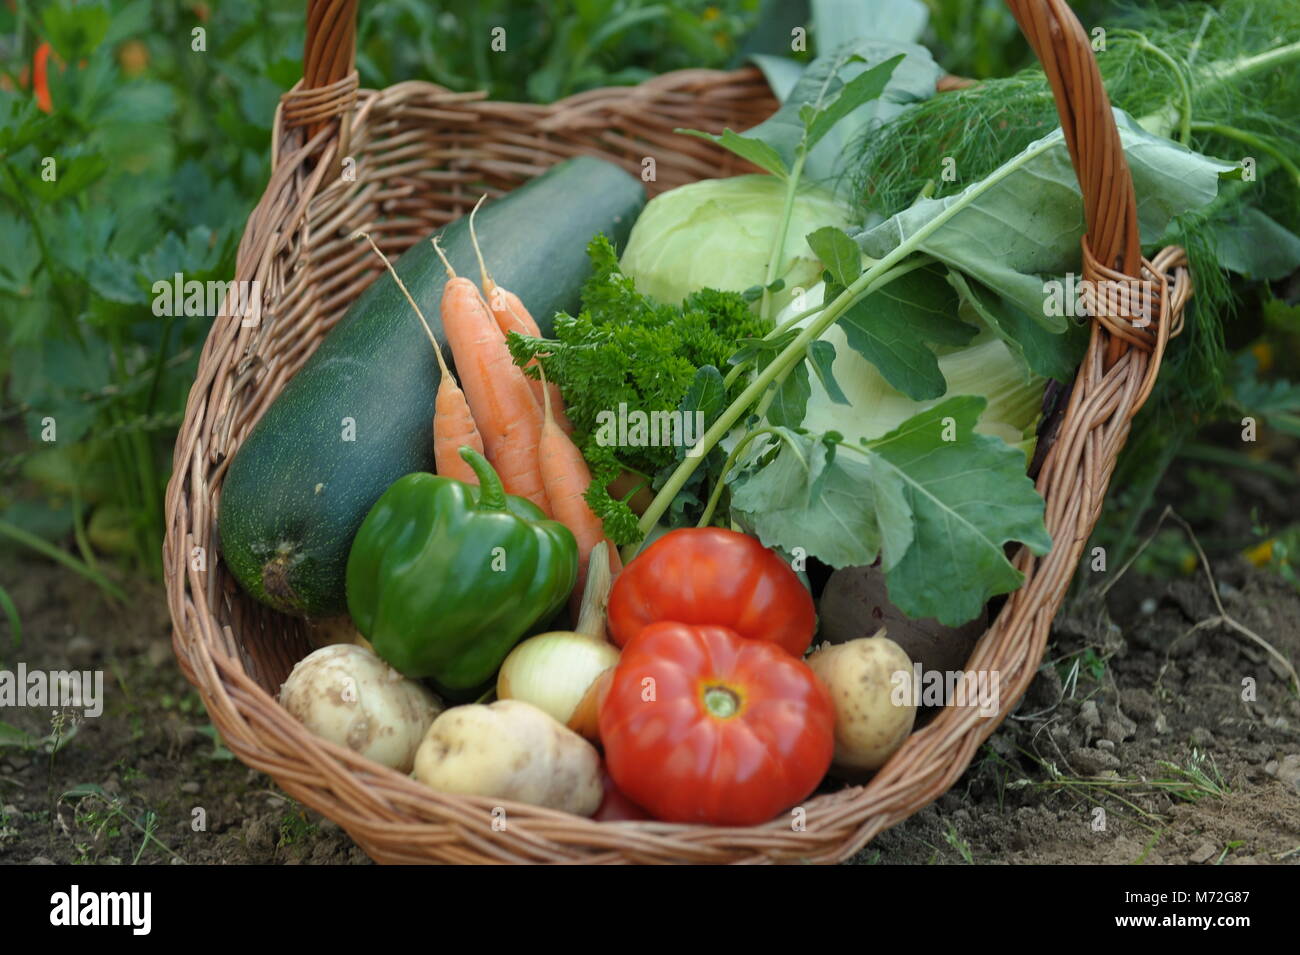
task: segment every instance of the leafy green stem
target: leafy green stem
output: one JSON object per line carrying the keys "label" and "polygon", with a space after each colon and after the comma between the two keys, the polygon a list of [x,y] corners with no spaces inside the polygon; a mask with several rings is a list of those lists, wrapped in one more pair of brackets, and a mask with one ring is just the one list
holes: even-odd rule
{"label": "leafy green stem", "polygon": [[1236,79],[1240,78],[1300,59],[1300,40],[1292,43],[1281,46],[1247,57],[1243,57],[1226,64],[1214,64],[1206,69],[1214,85],[1222,85]]}
{"label": "leafy green stem", "polygon": [[[1227,62],[1210,64],[1197,72],[1197,84],[1198,95],[1203,95],[1220,87],[1262,71],[1287,64],[1300,59],[1300,40],[1256,54]],[[1140,126],[1158,135],[1166,136],[1173,127],[1176,114],[1180,112],[1174,102],[1137,120]],[[1183,114],[1190,115],[1190,107]]]}
{"label": "leafy green stem", "polygon": [[76,325],[76,319],[80,312],[68,296],[66,285],[54,274],[53,267],[55,260],[52,255],[41,222],[28,198],[26,192],[7,162],[2,165],[13,187],[13,194],[31,227],[46,270],[49,274],[51,286],[72,326],[75,337],[81,342],[81,331]]}
{"label": "leafy green stem", "polygon": [[753,430],[740,440],[728,455],[722,467],[717,480],[707,502],[705,510],[698,523],[697,527],[705,527],[709,525],[720,499],[725,483],[725,478],[736,461],[754,439],[760,435],[769,434],[779,435],[778,430],[770,426]]}
{"label": "leafy green stem", "polygon": [[[819,304],[788,318],[767,332],[763,337],[765,341],[770,341],[778,338],[800,322],[824,308],[824,302]],[[733,365],[724,378],[724,388],[729,389],[738,377],[754,364],[752,360],[744,360]]]}
{"label": "leafy green stem", "polygon": [[1206,133],[1241,143],[1273,157],[1288,173],[1297,187],[1300,187],[1300,167],[1280,149],[1265,138],[1230,125],[1197,122],[1190,125],[1193,131]]}
{"label": "leafy green stem", "polygon": [[80,560],[41,538],[5,521],[0,520],[0,536],[8,537],[18,543],[24,545],[65,566],[96,584],[106,593],[122,602],[126,601],[125,593],[98,571],[88,566]]}
{"label": "leafy green stem", "polygon": [[793,212],[793,207],[807,154],[802,144],[798,150],[794,164],[786,178],[786,190],[782,215],[774,240],[766,271],[760,307],[760,317],[766,321],[771,319],[772,295],[771,287],[777,279],[784,256],[785,244]]}

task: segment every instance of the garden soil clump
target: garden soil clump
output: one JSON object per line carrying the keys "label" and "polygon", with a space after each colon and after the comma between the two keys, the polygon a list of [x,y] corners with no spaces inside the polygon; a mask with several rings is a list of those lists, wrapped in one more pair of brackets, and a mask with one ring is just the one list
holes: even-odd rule
{"label": "garden soil clump", "polygon": [[[1000,727],[963,777],[942,799],[878,838],[852,861],[859,863],[1298,863],[1300,855],[1300,707],[1262,649],[1220,623],[1189,630],[1218,613],[1202,573],[1164,581],[1128,573],[1103,601],[1087,595],[1067,603],[1055,626],[1047,660],[1014,716]],[[368,859],[337,825],[290,800],[271,779],[239,763],[216,739],[198,696],[182,676],[172,656],[168,615],[161,591],[137,587],[127,607],[109,607],[87,584],[45,564],[4,556],[0,571],[24,620],[23,646],[0,653],[3,668],[103,670],[104,715],[75,725],[45,709],[6,709],[2,720],[33,739],[0,738],[0,861],[11,863],[367,863]],[[1223,609],[1292,660],[1300,658],[1300,594],[1277,576],[1238,559],[1215,564]],[[1243,680],[1254,680],[1255,699],[1243,701]]]}

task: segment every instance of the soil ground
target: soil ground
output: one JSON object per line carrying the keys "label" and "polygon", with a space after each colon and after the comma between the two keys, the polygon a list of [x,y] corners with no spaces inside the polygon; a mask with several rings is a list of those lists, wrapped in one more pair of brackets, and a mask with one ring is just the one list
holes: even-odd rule
{"label": "soil ground", "polygon": [[[1015,716],[998,729],[960,782],[936,803],[879,837],[853,863],[1065,863],[1294,864],[1300,861],[1300,702],[1287,690],[1282,668],[1262,648],[1221,620],[1205,577],[1199,571],[1170,579],[1128,572],[1106,597],[1076,597],[1057,618],[1047,660]],[[216,741],[199,697],[179,672],[171,653],[169,619],[161,589],[137,584],[128,607],[111,607],[86,583],[43,562],[0,555],[0,575],[23,616],[23,644],[15,651],[0,628],[0,668],[103,669],[105,676],[105,713],[76,725],[46,709],[4,709],[3,722],[30,735],[24,740],[0,724],[0,863],[368,863],[340,827],[288,799],[271,779],[240,764]],[[1300,660],[1300,592],[1276,575],[1235,557],[1214,562],[1223,611],[1293,661]],[[195,832],[196,808],[207,826]]]}

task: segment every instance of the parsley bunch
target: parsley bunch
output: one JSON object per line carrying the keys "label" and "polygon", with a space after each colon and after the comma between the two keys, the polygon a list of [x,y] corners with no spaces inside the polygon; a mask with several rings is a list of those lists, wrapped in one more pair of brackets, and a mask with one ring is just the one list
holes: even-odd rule
{"label": "parsley bunch", "polygon": [[[725,368],[741,339],[761,337],[766,328],[741,294],[707,289],[690,294],[680,305],[661,304],[637,292],[633,280],[621,273],[616,252],[607,238],[598,236],[587,246],[594,270],[582,289],[583,310],[576,316],[557,314],[554,339],[536,339],[510,333],[509,349],[520,367],[535,359],[561,391],[575,441],[591,468],[593,481],[585,497],[619,547],[640,540],[637,519],[625,500],[614,499],[605,488],[625,470],[641,477],[652,490],[659,488],[685,451],[684,447],[615,445],[601,440],[610,430],[601,428],[598,415],[643,412],[685,411],[683,403],[700,367]],[[525,369],[531,377],[539,377],[536,366]],[[735,398],[746,382],[734,384]]]}

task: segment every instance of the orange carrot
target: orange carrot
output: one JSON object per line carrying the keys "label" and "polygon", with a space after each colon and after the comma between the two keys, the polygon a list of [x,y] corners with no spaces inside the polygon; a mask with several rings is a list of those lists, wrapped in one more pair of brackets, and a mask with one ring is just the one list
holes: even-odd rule
{"label": "orange carrot", "polygon": [[[588,564],[592,550],[599,542],[606,539],[602,521],[593,513],[584,496],[592,480],[589,469],[580,451],[569,437],[559,427],[553,416],[549,390],[544,390],[544,415],[538,451],[539,466],[554,518],[567,526],[573,533],[579,548],[579,574],[573,594],[580,599],[585,587]],[[617,549],[611,542],[608,548],[612,574],[616,575],[622,570]]]}
{"label": "orange carrot", "polygon": [[496,470],[507,493],[527,498],[550,515],[550,508],[536,456],[541,429],[541,413],[523,371],[514,364],[503,335],[473,281],[456,275],[435,237],[433,244],[449,275],[441,297],[442,323],[469,405],[482,438],[485,455]]}
{"label": "orange carrot", "polygon": [[460,446],[468,446],[483,454],[484,446],[465,396],[446,364],[439,345],[425,317],[388,259],[368,234],[359,232],[385,264],[398,286],[417,315],[433,346],[441,374],[441,378],[435,399],[435,412],[433,422],[433,443],[436,472],[440,475],[474,485],[478,484],[477,476],[459,454]]}
{"label": "orange carrot", "polygon": [[[516,294],[496,284],[487,270],[475,231],[474,216],[486,196],[482,196],[469,215],[469,226],[472,244],[478,260],[484,297],[493,316],[504,336],[513,331],[527,337],[542,338],[540,329],[522,301]],[[562,397],[558,385],[533,379],[529,376],[528,381],[539,407],[543,402],[543,391],[549,391],[556,421],[565,434],[572,435],[573,426],[565,414]],[[536,364],[536,358],[529,361],[525,367]]]}

